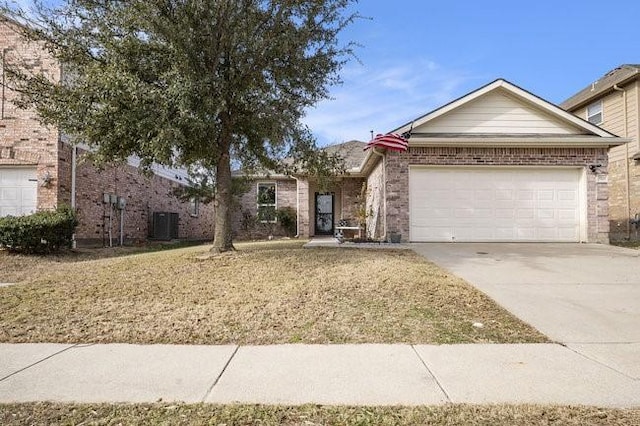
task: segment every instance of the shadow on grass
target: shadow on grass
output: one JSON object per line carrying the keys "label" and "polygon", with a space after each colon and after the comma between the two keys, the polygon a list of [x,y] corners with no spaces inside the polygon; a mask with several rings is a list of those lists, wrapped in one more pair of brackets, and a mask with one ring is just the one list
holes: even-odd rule
{"label": "shadow on grass", "polygon": [[[47,254],[34,254],[14,253],[0,248],[0,263],[3,256],[15,259],[31,259],[37,261],[46,261],[60,263],[71,263],[102,259],[117,258],[141,254],[183,249],[185,248],[201,246],[206,253],[210,249],[211,241],[197,240],[199,241],[149,241],[142,245],[105,247],[84,247],[72,249],[63,249],[59,252]],[[262,251],[273,251],[287,249],[300,249],[308,241],[295,239],[243,241],[234,241],[236,252],[243,253]]]}
{"label": "shadow on grass", "polygon": [[62,249],[60,252],[47,254],[32,254],[14,253],[7,250],[0,249],[0,258],[3,256],[18,258],[27,258],[64,263],[71,263],[92,260],[123,257],[139,254],[181,249],[184,248],[210,244],[208,241],[174,241],[170,242],[166,241],[161,242],[157,241],[148,242],[143,245],[88,248]]}

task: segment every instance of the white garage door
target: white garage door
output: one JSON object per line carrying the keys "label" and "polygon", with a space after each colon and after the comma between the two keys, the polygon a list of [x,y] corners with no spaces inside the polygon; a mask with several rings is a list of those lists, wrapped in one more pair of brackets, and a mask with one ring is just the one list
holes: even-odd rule
{"label": "white garage door", "polygon": [[581,171],[577,169],[542,168],[538,169],[520,168],[435,168],[411,167],[410,172],[410,241],[422,242],[527,241],[579,242],[583,215],[580,189]]}
{"label": "white garage door", "polygon": [[8,215],[17,216],[30,214],[36,211],[37,195],[37,179],[35,167],[0,167],[0,218]]}

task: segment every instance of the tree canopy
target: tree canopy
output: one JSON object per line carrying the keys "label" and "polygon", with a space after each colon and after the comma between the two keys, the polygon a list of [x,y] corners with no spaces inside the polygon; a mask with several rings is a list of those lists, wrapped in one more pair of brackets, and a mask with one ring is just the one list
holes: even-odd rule
{"label": "tree canopy", "polygon": [[[146,167],[152,164],[193,167],[215,171],[215,251],[231,250],[231,163],[250,169],[281,171],[297,167],[312,173],[321,173],[339,163],[317,149],[311,133],[301,122],[305,110],[328,96],[328,87],[339,82],[339,71],[351,54],[351,44],[341,45],[337,35],[356,18],[347,9],[356,0],[68,0],[59,7],[49,8],[39,1],[34,12],[27,14],[5,4],[3,11],[8,17],[24,25],[18,26],[25,36],[42,42],[46,51],[63,65],[63,79],[58,83],[18,65],[10,69],[12,88],[21,93],[20,106],[35,108],[44,122],[56,125],[62,132],[93,147],[97,157],[110,160],[138,156]],[[286,157],[295,160],[286,164],[280,160]]]}

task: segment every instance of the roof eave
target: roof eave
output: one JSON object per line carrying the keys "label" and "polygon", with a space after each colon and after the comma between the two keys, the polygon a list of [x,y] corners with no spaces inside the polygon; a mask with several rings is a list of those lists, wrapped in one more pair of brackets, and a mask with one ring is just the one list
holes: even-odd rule
{"label": "roof eave", "polygon": [[593,95],[586,98],[574,104],[568,103],[570,99],[560,104],[561,108],[562,108],[568,111],[573,111],[577,109],[581,108],[593,102],[597,99],[607,95],[614,92],[614,86],[624,86],[640,78],[640,72],[637,71],[626,78],[619,81],[613,83],[602,88],[598,90],[594,91]]}
{"label": "roof eave", "polygon": [[366,155],[361,164],[358,168],[354,168],[349,174],[350,176],[355,177],[367,177],[370,172],[382,157],[384,154],[373,151],[377,148],[372,148],[368,150]]}
{"label": "roof eave", "polygon": [[527,148],[607,148],[622,145],[632,140],[627,138],[609,137],[605,138],[596,136],[550,137],[541,136],[527,137],[494,137],[474,138],[461,136],[463,137],[412,137],[410,140],[410,147],[504,147]]}

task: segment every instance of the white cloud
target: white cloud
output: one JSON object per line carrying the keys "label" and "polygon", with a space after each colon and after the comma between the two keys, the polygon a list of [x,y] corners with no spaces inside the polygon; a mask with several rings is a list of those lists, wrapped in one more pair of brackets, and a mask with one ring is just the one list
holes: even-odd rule
{"label": "white cloud", "polygon": [[344,84],[333,89],[331,93],[333,99],[322,101],[313,109],[309,110],[304,120],[316,136],[320,145],[343,142],[354,139],[365,141],[369,140],[371,129],[376,133],[387,132],[454,99],[464,93],[462,91],[474,77],[463,71],[446,69],[432,61],[411,59],[404,62],[390,62],[387,66],[367,67],[353,63],[342,71]]}

